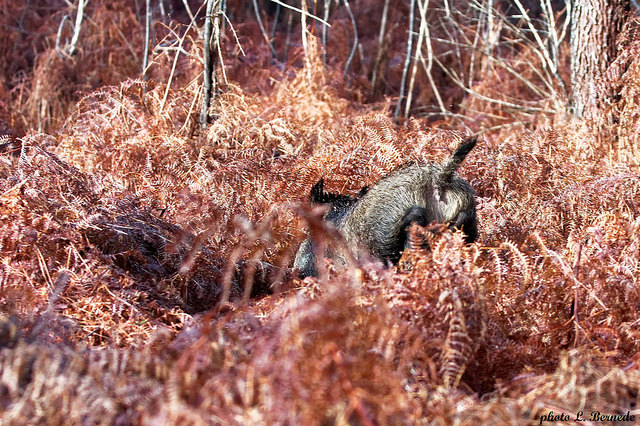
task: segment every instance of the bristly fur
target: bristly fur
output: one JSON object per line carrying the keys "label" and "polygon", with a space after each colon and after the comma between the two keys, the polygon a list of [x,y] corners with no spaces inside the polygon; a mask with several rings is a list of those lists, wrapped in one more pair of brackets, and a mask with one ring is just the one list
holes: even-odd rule
{"label": "bristly fur", "polygon": [[322,177],[312,188],[310,194],[310,202],[313,204],[328,204],[330,209],[325,216],[324,219],[335,224],[349,209],[353,205],[366,194],[369,188],[367,186],[363,187],[355,197],[336,193],[329,193],[324,191],[324,180]]}
{"label": "bristly fur", "polygon": [[[461,229],[466,235],[466,241],[470,243],[477,239],[477,224],[474,192],[470,185],[456,173],[461,163],[476,144],[478,138],[470,137],[459,146],[450,158],[441,165],[425,164],[407,164],[382,178],[370,189],[365,188],[355,197],[324,192],[322,179],[311,189],[311,202],[330,204],[331,209],[325,216],[325,220],[334,224],[345,239],[350,250],[356,256],[361,248],[382,261],[396,263],[399,259],[407,243],[407,229],[413,222],[423,226],[433,222],[447,223],[452,229]],[[303,276],[316,275],[314,245],[309,239],[301,245],[293,266],[299,268]],[[335,253],[334,257],[338,260],[343,257]]]}
{"label": "bristly fur", "polygon": [[[329,205],[330,209],[324,216],[324,220],[338,227],[344,217],[350,213],[353,207],[369,190],[368,186],[363,187],[355,197],[347,195],[335,193],[329,193],[324,191],[324,180],[322,177],[312,188],[309,196],[311,204],[325,204]],[[298,268],[303,277],[317,275],[316,254],[316,246],[309,238],[303,242],[298,250],[294,263],[294,268]]]}

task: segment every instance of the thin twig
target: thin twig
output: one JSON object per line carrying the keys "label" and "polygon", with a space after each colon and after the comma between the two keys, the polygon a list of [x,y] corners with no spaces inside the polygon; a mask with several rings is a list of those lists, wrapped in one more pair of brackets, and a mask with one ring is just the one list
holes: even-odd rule
{"label": "thin twig", "polygon": [[401,82],[400,92],[399,96],[394,113],[394,119],[397,120],[401,110],[402,103],[404,99],[405,93],[404,95],[405,89],[406,79],[411,60],[412,54],[413,48],[412,50],[413,30],[414,20],[415,0],[411,0],[409,21],[409,25],[406,56]]}
{"label": "thin twig", "polygon": [[166,8],[165,10],[164,0],[159,0],[159,3],[160,13],[164,20],[165,19],[166,19],[168,14],[167,13]]}
{"label": "thin twig", "polygon": [[[27,0],[24,7],[22,14],[18,22],[17,26],[20,32],[23,34],[25,33],[24,25],[24,21],[28,12],[30,11],[30,5],[32,0]],[[14,47],[15,49],[15,44]]]}
{"label": "thin twig", "polygon": [[[520,11],[535,39],[538,45],[540,54],[544,57],[544,59],[556,80],[561,87],[564,93],[567,93],[564,82],[559,74],[558,67],[558,63],[552,59],[551,54],[543,42],[538,31],[534,26],[528,14],[519,0],[514,0],[515,3]],[[556,34],[555,23],[553,28],[549,28],[549,33]],[[552,19],[550,16],[548,19]],[[552,12],[550,15],[553,16]]]}
{"label": "thin twig", "polygon": [[560,45],[565,38],[567,34],[568,30],[571,20],[570,18],[571,14],[571,1],[566,1],[565,4],[566,5],[565,10],[565,16],[564,23],[562,29],[558,38],[558,42]]}
{"label": "thin twig", "polygon": [[[480,39],[480,29],[483,23],[485,14],[481,12],[478,20],[477,29],[474,33],[474,39],[471,48],[469,66],[468,81],[467,85],[471,88],[473,79],[475,75],[474,71],[475,69],[475,64],[477,47]],[[487,36],[488,30],[484,30],[484,37],[486,49],[488,50]],[[487,23],[487,28],[489,25]],[[489,19],[486,20],[489,21]]]}
{"label": "thin twig", "polygon": [[179,46],[157,46],[154,48],[154,52],[169,52],[174,51],[178,52],[199,62],[202,64],[204,63],[202,58],[193,53],[186,50],[182,47],[180,42],[178,42]]}
{"label": "thin twig", "polygon": [[331,26],[327,21],[320,18],[303,10],[287,4],[282,2],[279,0],[269,0],[275,3],[295,11],[313,19],[329,27],[331,27]]}
{"label": "thin twig", "polygon": [[534,112],[542,112],[551,114],[555,113],[555,111],[543,108],[515,104],[513,103],[491,98],[484,95],[467,87],[457,75],[453,71],[449,69],[436,57],[433,58],[443,71],[451,78],[453,82],[467,93],[481,100],[514,109],[515,110],[520,110]]}
{"label": "thin twig", "polygon": [[178,46],[175,48],[176,52],[169,77],[167,83],[161,104],[160,109],[160,114],[162,113],[172,82],[180,53],[185,51],[182,48],[183,43],[187,36],[191,28],[195,21],[191,21],[188,26],[182,37],[179,37]]}
{"label": "thin twig", "polygon": [[309,64],[310,59],[308,54],[307,33],[307,24],[306,20],[307,10],[307,5],[306,0],[302,1],[302,7],[303,7],[301,15],[301,40],[303,48],[305,55],[305,61],[307,64],[307,71],[310,71],[311,68]]}
{"label": "thin twig", "polygon": [[[492,56],[487,56],[489,62],[495,63],[505,70],[514,77],[524,84],[531,90],[535,93],[542,98],[549,98],[553,97],[553,94],[549,92],[546,92],[541,88],[535,85],[529,80],[522,76],[522,72],[520,72],[511,66],[503,59]],[[524,62],[533,70],[536,68],[528,61]]]}
{"label": "thin twig", "polygon": [[288,53],[290,44],[291,34],[291,30],[293,23],[293,16],[292,14],[288,14],[287,23],[287,28],[286,32],[285,45],[284,62],[286,62],[288,58]]}
{"label": "thin twig", "polygon": [[[486,50],[471,46],[471,49],[475,52],[486,56],[487,60],[499,66],[504,69],[526,85],[533,91],[538,94],[543,98],[550,98],[554,96],[555,92],[549,84],[539,72],[537,72],[537,68],[527,60],[523,61],[540,79],[540,80],[544,82],[546,87],[550,89],[549,93],[544,91],[529,80],[522,76],[522,72],[517,70],[506,62],[508,61],[494,55],[488,54]],[[466,44],[436,37],[432,37],[432,39],[440,43],[446,44],[457,45],[463,47],[469,47]],[[472,87],[472,81],[468,81],[468,87]]]}
{"label": "thin twig", "polygon": [[[493,0],[472,0],[469,5],[478,15],[477,30],[472,38],[468,38],[468,31],[453,19],[445,20],[438,18],[444,29],[454,25],[445,38],[432,37],[433,41],[451,46],[451,52],[445,52],[434,59],[438,65],[457,86],[472,96],[484,101],[496,104],[528,114],[539,113],[553,113],[562,107],[566,95],[565,86],[558,71],[558,48],[566,30],[566,21],[560,34],[556,28],[557,22],[554,18],[549,0],[544,0],[543,10],[548,17],[547,22],[549,33],[536,29],[530,17],[523,9],[521,1],[516,0],[523,17],[520,26],[495,9]],[[473,89],[474,75],[477,71],[474,59],[478,53],[486,58],[487,69],[483,72],[490,72],[492,67],[499,67],[526,86],[538,98],[534,102],[515,98],[511,99],[507,94],[501,94],[498,100]],[[451,66],[445,67],[439,58],[451,55],[460,55],[460,49],[467,49],[471,51],[472,60],[467,70],[460,69],[457,74]],[[511,35],[497,45],[493,34],[495,23]],[[540,61],[534,60],[535,64],[518,52],[523,52],[523,47],[529,49]],[[506,47],[509,51],[496,52],[493,46]],[[462,11],[452,9],[451,13],[465,17]],[[484,27],[484,38],[479,38],[478,31]],[[517,58],[518,62],[505,57],[504,53]],[[425,65],[420,51],[416,56]],[[544,105],[551,101],[551,110]],[[527,73],[523,70],[532,73],[531,77],[526,77]],[[459,59],[459,65],[464,63]]]}
{"label": "thin twig", "polygon": [[[423,41],[418,43],[417,52],[417,57],[422,65],[435,97],[441,112],[446,112],[446,108],[443,101],[436,83],[432,75],[433,59],[433,49],[431,43],[431,37],[427,20],[427,12],[429,1],[427,0],[425,3],[419,2],[419,6],[421,15],[421,30],[420,28],[421,37],[424,33]],[[421,44],[425,44],[427,51],[427,58],[425,59],[422,53]],[[405,115],[408,115],[410,100],[407,100],[407,107]],[[411,96],[411,91],[408,95]]]}
{"label": "thin twig", "polygon": [[194,109],[202,89],[202,86],[199,87],[198,93],[194,96],[192,101],[186,118],[185,121],[177,133],[180,134],[183,132],[190,120],[191,115]]}
{"label": "thin twig", "polygon": [[[541,69],[545,74],[543,77],[537,68],[533,67],[533,70],[554,94],[553,96],[557,98],[558,97],[556,91],[553,87],[552,81],[554,80],[553,73],[551,75],[546,71],[551,69],[547,64],[547,60],[545,57],[545,53],[540,51],[539,45],[536,41],[532,41],[520,27],[512,23],[507,17],[500,13],[495,15],[499,17],[503,24],[515,34],[519,38],[511,43],[515,45],[522,44],[530,47],[532,51],[540,60],[542,65]],[[477,8],[483,6],[474,1],[473,6]]]}
{"label": "thin twig", "polygon": [[274,39],[276,35],[278,21],[280,16],[282,7],[279,5],[277,5],[275,15],[273,20],[272,27],[270,35],[270,39]]}
{"label": "thin twig", "polygon": [[257,0],[252,1],[257,21],[262,34],[272,54],[273,58],[277,59],[277,54],[273,45],[273,43],[270,39],[263,24],[258,4],[257,5]]}
{"label": "thin twig", "polygon": [[[327,39],[328,27],[327,25],[323,25],[322,30],[322,44],[324,49],[323,50],[323,63],[326,67],[327,61],[326,51],[327,43]],[[330,8],[331,2],[329,1],[325,1],[324,4],[324,17],[323,17],[325,21],[328,21],[330,13]]]}
{"label": "thin twig", "polygon": [[[421,0],[418,0],[418,6],[420,13],[420,27],[418,35],[418,40],[416,46],[416,59],[422,55],[420,54],[424,37],[425,31],[429,31],[426,27],[427,22],[426,15],[426,10],[428,6],[428,0],[426,0],[426,7]],[[414,60],[408,89],[407,98],[405,105],[404,116],[408,117],[411,105],[414,87],[415,79],[416,74],[418,65],[418,61]]]}
{"label": "thin twig", "polygon": [[190,8],[187,0],[182,0],[182,2],[187,13],[189,17],[191,22],[195,21],[195,18]]}
{"label": "thin twig", "polygon": [[66,53],[71,56],[75,53],[76,47],[79,37],[80,30],[81,30],[85,4],[89,1],[87,0],[78,0],[78,8],[72,37],[71,41],[65,48]]}
{"label": "thin twig", "polygon": [[559,70],[558,48],[560,45],[554,14],[551,5],[550,0],[542,0],[541,4],[544,11],[545,20],[547,27],[547,32],[550,37],[549,43],[551,47],[551,59],[554,64],[553,74],[565,95],[568,95],[565,83],[559,73],[558,68]]}
{"label": "thin twig", "polygon": [[351,20],[352,25],[354,34],[353,46],[352,48],[346,64],[345,69],[343,73],[343,78],[346,78],[351,62],[355,54],[358,43],[358,33],[355,18],[352,11],[350,6],[348,0],[343,0],[346,9],[349,16]]}
{"label": "thin twig", "polygon": [[142,72],[142,78],[146,81],[148,77],[146,73],[148,61],[149,49],[150,34],[151,18],[151,9],[150,0],[146,0],[145,30],[145,36],[143,57]]}
{"label": "thin twig", "polygon": [[[227,80],[226,70],[222,54],[222,49],[220,43],[220,34],[221,22],[226,22],[220,19],[220,16],[227,18],[225,13],[221,10],[219,5],[217,14],[215,18],[214,29],[215,33],[214,38],[216,46],[216,50],[218,55],[219,67],[222,73],[223,79],[225,84],[228,84],[228,78]],[[244,55],[244,52],[240,44],[234,29],[230,23],[230,28],[231,28],[237,43],[240,48],[242,54]]]}
{"label": "thin twig", "polygon": [[444,6],[446,14],[446,16],[448,19],[451,15],[451,8],[450,8],[448,0],[444,0]]}
{"label": "thin twig", "polygon": [[[226,18],[227,12],[227,0],[222,0],[221,5],[219,9],[224,15]],[[221,30],[223,34],[226,30],[226,22],[229,22],[230,25],[232,29],[233,30],[232,26],[228,20],[229,19],[224,19],[226,20],[223,20],[221,25],[222,29]],[[235,30],[234,33],[235,35]]]}
{"label": "thin twig", "polygon": [[371,94],[373,94],[376,88],[377,78],[381,61],[384,53],[386,50],[386,45],[384,45],[384,41],[386,29],[386,25],[388,17],[389,6],[390,0],[386,0],[383,8],[380,29],[378,40],[378,49],[374,63],[372,76],[371,83]]}
{"label": "thin twig", "polygon": [[65,23],[69,21],[69,19],[70,19],[68,15],[64,15],[62,20],[58,28],[56,40],[56,51],[60,51],[60,41],[63,28]]}
{"label": "thin twig", "polygon": [[[491,58],[491,52],[493,51],[493,47],[494,39],[493,41],[494,21],[494,11],[493,0],[489,0],[486,16],[487,16],[487,24],[486,29],[484,33],[484,40],[486,56]],[[470,83],[473,77],[473,73],[470,73],[469,79]],[[485,71],[485,76],[488,71],[488,61],[487,63],[487,68]]]}

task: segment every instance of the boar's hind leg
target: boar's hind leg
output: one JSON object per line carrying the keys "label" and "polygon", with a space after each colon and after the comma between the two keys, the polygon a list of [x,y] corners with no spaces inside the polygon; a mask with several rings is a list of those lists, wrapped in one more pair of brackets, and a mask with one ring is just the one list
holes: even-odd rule
{"label": "boar's hind leg", "polygon": [[418,206],[413,206],[406,212],[402,220],[401,227],[401,232],[400,236],[401,240],[401,244],[398,245],[403,249],[409,248],[409,229],[411,224],[415,223],[423,227],[427,225],[427,213],[424,207]]}
{"label": "boar's hind leg", "polygon": [[476,216],[474,210],[462,210],[456,217],[449,226],[450,229],[459,229],[463,231],[465,235],[465,241],[468,243],[472,243],[476,241],[478,235],[477,224]]}

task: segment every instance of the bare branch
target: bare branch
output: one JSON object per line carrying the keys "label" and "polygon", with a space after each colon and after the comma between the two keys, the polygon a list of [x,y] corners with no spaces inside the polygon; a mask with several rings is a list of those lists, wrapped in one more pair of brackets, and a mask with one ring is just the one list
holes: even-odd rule
{"label": "bare branch", "polygon": [[146,71],[147,69],[149,50],[150,35],[151,17],[151,9],[150,0],[146,0],[145,30],[145,37],[143,58],[142,71],[142,75],[143,79],[147,79]]}
{"label": "bare branch", "polygon": [[287,4],[282,2],[279,0],[269,0],[271,1],[287,8],[303,14],[308,17],[312,18],[326,26],[331,27],[331,26],[327,21],[320,18],[303,10]]}
{"label": "bare branch", "polygon": [[191,20],[183,36],[178,38],[178,46],[174,47],[164,48],[167,50],[175,50],[176,52],[172,66],[171,72],[168,79],[163,97],[160,108],[160,113],[162,113],[172,82],[180,53],[184,53],[186,55],[193,56],[186,52],[185,52],[182,46],[190,30],[195,23],[195,20]]}
{"label": "bare branch", "polygon": [[195,18],[190,8],[187,0],[182,0],[184,7],[189,17],[192,22],[195,21]]}
{"label": "bare branch", "polygon": [[[534,26],[527,12],[524,8],[520,0],[514,0],[514,2],[517,6],[526,22],[536,41],[539,48],[537,51],[541,54],[550,70],[565,94],[567,93],[565,84],[561,76],[559,75],[557,57],[557,53],[555,56],[555,62],[552,58],[552,55],[547,48],[540,37],[539,31]],[[552,46],[556,47],[553,38],[556,33],[555,24],[553,21],[553,14],[552,12],[548,14],[547,19],[551,20],[549,26],[549,32],[552,37]],[[542,1],[543,7],[546,1]]]}
{"label": "bare branch", "polygon": [[301,39],[303,47],[303,51],[305,52],[305,61],[307,64],[307,70],[310,70],[309,62],[310,60],[308,53],[307,34],[307,25],[306,21],[307,9],[307,5],[306,0],[303,0],[302,3],[303,9],[303,13],[301,13]]}
{"label": "bare branch", "polygon": [[397,120],[401,110],[402,105],[405,95],[405,89],[406,79],[412,56],[413,49],[412,44],[414,32],[413,31],[414,20],[415,0],[411,0],[408,35],[406,56],[403,71],[399,96],[394,113],[394,118]]}
{"label": "bare branch", "polygon": [[450,77],[452,81],[467,93],[481,100],[510,108],[514,110],[519,110],[533,112],[555,113],[555,111],[543,108],[514,103],[488,97],[466,86],[462,80],[453,71],[449,69],[435,56],[434,59],[444,72]]}
{"label": "bare branch", "polygon": [[258,4],[257,5],[257,0],[252,1],[257,21],[259,25],[261,32],[270,50],[273,57],[277,59],[277,54],[273,45],[273,43],[270,39],[263,24]]}
{"label": "bare branch", "polygon": [[371,83],[371,94],[375,91],[379,69],[386,46],[384,46],[384,40],[388,16],[389,6],[389,0],[385,0],[382,15],[379,35],[378,40],[378,49],[374,63],[373,67],[373,71]]}
{"label": "bare branch", "polygon": [[[421,17],[421,21],[419,33],[419,37],[416,50],[417,61],[414,62],[414,66],[412,72],[410,87],[405,108],[405,116],[408,116],[411,103],[414,80],[416,75],[418,60],[423,68],[431,87],[441,112],[447,112],[440,95],[439,90],[432,74],[433,58],[433,52],[429,28],[427,20],[427,12],[430,0],[426,0],[423,4],[422,0],[418,0],[418,5]],[[427,59],[422,55],[422,45],[425,45],[427,52]]]}
{"label": "bare branch", "polygon": [[82,22],[84,14],[84,8],[89,0],[78,0],[78,10],[77,10],[75,23],[73,27],[73,33],[72,38],[70,43],[65,46],[64,51],[67,55],[71,56],[75,53],[80,31],[82,26]]}
{"label": "bare branch", "polygon": [[[56,50],[59,51],[61,50],[60,44],[60,40],[62,36],[62,31],[64,27],[64,24],[68,22],[70,18],[69,17],[68,15],[64,15],[62,20],[59,25],[57,33],[56,42]],[[71,25],[70,23],[69,21],[69,25]]]}
{"label": "bare branch", "polygon": [[358,43],[358,35],[355,18],[353,14],[350,6],[348,0],[344,0],[344,4],[352,23],[354,33],[354,37],[353,46],[347,61],[343,75],[343,79],[347,75],[351,62],[355,54]]}
{"label": "bare branch", "polygon": [[[323,24],[322,29],[322,44],[324,48],[323,53],[323,62],[326,66],[326,52],[327,40],[328,26]],[[325,1],[324,4],[324,20],[328,22],[330,11],[330,5],[331,5],[330,1]]]}

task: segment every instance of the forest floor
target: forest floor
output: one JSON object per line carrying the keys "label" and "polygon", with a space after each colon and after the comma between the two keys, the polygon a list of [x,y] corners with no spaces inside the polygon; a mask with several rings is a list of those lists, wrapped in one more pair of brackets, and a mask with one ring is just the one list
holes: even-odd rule
{"label": "forest floor", "polygon": [[[0,205],[0,417],[9,424],[539,424],[562,421],[627,422],[640,417],[640,138],[640,45],[629,29],[625,49],[609,76],[624,96],[595,119],[572,119],[558,81],[546,89],[533,47],[525,43],[502,58],[516,69],[483,62],[465,90],[451,82],[452,75],[433,69],[431,85],[421,64],[411,86],[410,118],[394,115],[406,54],[407,10],[390,12],[383,52],[378,42],[383,1],[352,2],[360,47],[345,73],[353,36],[348,9],[336,9],[325,48],[318,23],[308,22],[310,33],[302,40],[298,13],[275,18],[271,9],[262,10],[265,23],[280,22],[271,53],[250,6],[230,0],[220,52],[225,64],[206,130],[198,122],[201,98],[201,18],[192,21],[179,1],[173,20],[156,12],[148,71],[141,78],[145,16],[131,1],[89,1],[75,54],[63,50],[71,28],[59,23],[76,12],[64,1],[0,2],[0,137]],[[407,161],[441,162],[472,132],[481,136],[458,172],[476,190],[479,241],[465,245],[462,233],[415,227],[413,237],[428,239],[430,249],[407,248],[398,267],[362,259],[341,269],[328,260],[319,277],[301,280],[291,268],[297,248],[310,231],[325,243],[333,232],[308,201],[310,188],[322,177],[328,191],[352,195]],[[456,64],[433,24],[433,46],[446,68],[474,62],[467,49]],[[559,48],[560,77],[567,79],[569,68],[566,40]],[[472,20],[455,28],[477,32]],[[447,115],[435,106],[455,106]],[[194,14],[201,3],[190,0]]]}

